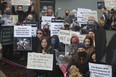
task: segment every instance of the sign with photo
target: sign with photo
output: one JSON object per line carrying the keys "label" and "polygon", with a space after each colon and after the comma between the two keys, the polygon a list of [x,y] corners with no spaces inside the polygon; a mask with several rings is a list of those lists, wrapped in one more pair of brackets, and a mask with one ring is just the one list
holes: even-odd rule
{"label": "sign with photo", "polygon": [[28,58],[27,65],[27,69],[32,69],[45,70],[52,71],[53,69],[53,54],[49,54],[35,53],[28,53]]}
{"label": "sign with photo", "polygon": [[4,20],[4,24],[1,25],[3,26],[14,26],[18,21],[18,15],[2,15],[1,21],[2,20]]}
{"label": "sign with photo", "polygon": [[32,35],[31,32],[32,34],[32,30],[31,26],[14,26],[14,50],[18,50],[22,51],[27,50],[32,50],[32,37],[31,39]]}
{"label": "sign with photo", "polygon": [[72,44],[71,40],[73,39],[71,38],[76,38],[78,42],[82,43],[86,36],[87,35],[81,35],[80,32],[77,32],[65,30],[60,30],[58,33],[59,38],[60,42],[64,43],[65,44]]}
{"label": "sign with photo", "polygon": [[11,0],[12,5],[30,5],[30,0]]}
{"label": "sign with photo", "polygon": [[90,77],[112,77],[112,66],[110,65],[101,64],[89,63],[89,65]]}

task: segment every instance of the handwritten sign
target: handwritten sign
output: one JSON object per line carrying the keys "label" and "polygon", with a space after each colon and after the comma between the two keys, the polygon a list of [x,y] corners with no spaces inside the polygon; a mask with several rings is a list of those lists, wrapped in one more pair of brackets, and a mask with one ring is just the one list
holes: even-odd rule
{"label": "handwritten sign", "polygon": [[108,65],[100,64],[89,63],[89,65],[90,77],[112,77],[112,66]]}
{"label": "handwritten sign", "polygon": [[116,9],[116,0],[104,0],[106,8],[109,10],[113,9],[112,8]]}
{"label": "handwritten sign", "polygon": [[53,55],[52,54],[48,54],[36,53],[28,53],[28,60],[27,65],[27,69],[33,69],[46,70],[52,71],[53,69]]}
{"label": "handwritten sign", "polygon": [[71,31],[65,30],[59,30],[58,34],[60,42],[64,43],[65,44],[71,44],[71,39],[74,35],[75,36],[79,38],[79,42],[82,43],[83,43],[84,39],[85,39],[86,35],[81,35],[80,32]]}
{"label": "handwritten sign", "polygon": [[8,45],[13,44],[13,26],[2,26],[2,27],[1,31],[2,29],[1,33],[2,31],[1,36],[3,38],[1,38],[3,46],[4,45]]}
{"label": "handwritten sign", "polygon": [[30,5],[30,0],[12,0],[12,5]]}

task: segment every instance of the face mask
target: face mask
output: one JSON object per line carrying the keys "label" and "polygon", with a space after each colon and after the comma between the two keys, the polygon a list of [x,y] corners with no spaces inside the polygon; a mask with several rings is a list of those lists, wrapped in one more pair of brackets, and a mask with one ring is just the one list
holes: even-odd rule
{"label": "face mask", "polygon": [[78,52],[78,56],[80,57],[84,57],[86,55],[85,51],[80,51],[82,52]]}
{"label": "face mask", "polygon": [[64,14],[67,16],[70,14],[66,13]]}
{"label": "face mask", "polygon": [[31,22],[34,20],[31,18],[26,19]]}
{"label": "face mask", "polygon": [[7,15],[11,15],[11,11],[5,11],[6,16]]}
{"label": "face mask", "polygon": [[90,44],[85,44],[85,47],[88,48],[90,47]]}
{"label": "face mask", "polygon": [[57,42],[55,40],[51,40],[51,43],[54,44]]}
{"label": "face mask", "polygon": [[66,25],[68,24],[64,25],[65,28],[69,28],[70,25]]}

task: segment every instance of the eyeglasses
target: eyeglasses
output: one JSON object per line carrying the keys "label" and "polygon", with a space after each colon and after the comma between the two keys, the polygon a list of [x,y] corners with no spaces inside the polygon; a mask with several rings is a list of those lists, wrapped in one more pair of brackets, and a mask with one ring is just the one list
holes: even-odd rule
{"label": "eyeglasses", "polygon": [[39,34],[43,34],[41,33],[36,33]]}

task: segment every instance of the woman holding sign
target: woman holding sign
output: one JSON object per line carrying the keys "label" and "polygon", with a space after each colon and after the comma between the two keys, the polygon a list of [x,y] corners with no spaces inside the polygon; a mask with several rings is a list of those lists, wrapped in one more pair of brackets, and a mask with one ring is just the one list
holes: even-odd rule
{"label": "woman holding sign", "polygon": [[49,40],[47,37],[43,37],[40,42],[41,45],[40,46],[38,49],[39,54],[40,53],[47,54],[53,54],[53,70],[52,71],[44,70],[38,70],[37,73],[39,76],[44,77],[56,77],[57,75],[56,76],[57,73],[56,68],[56,64],[55,51],[50,45]]}
{"label": "woman holding sign", "polygon": [[[88,62],[90,61],[90,57],[89,56],[86,52],[85,49],[85,44],[83,43],[78,43],[77,46],[76,53],[73,57],[73,58],[69,64],[68,63],[67,72],[67,76],[69,77],[70,73],[70,71],[69,70],[72,65],[74,65],[78,68],[80,72],[83,76],[84,77],[89,77],[89,69]],[[72,70],[74,70],[73,68]]]}

